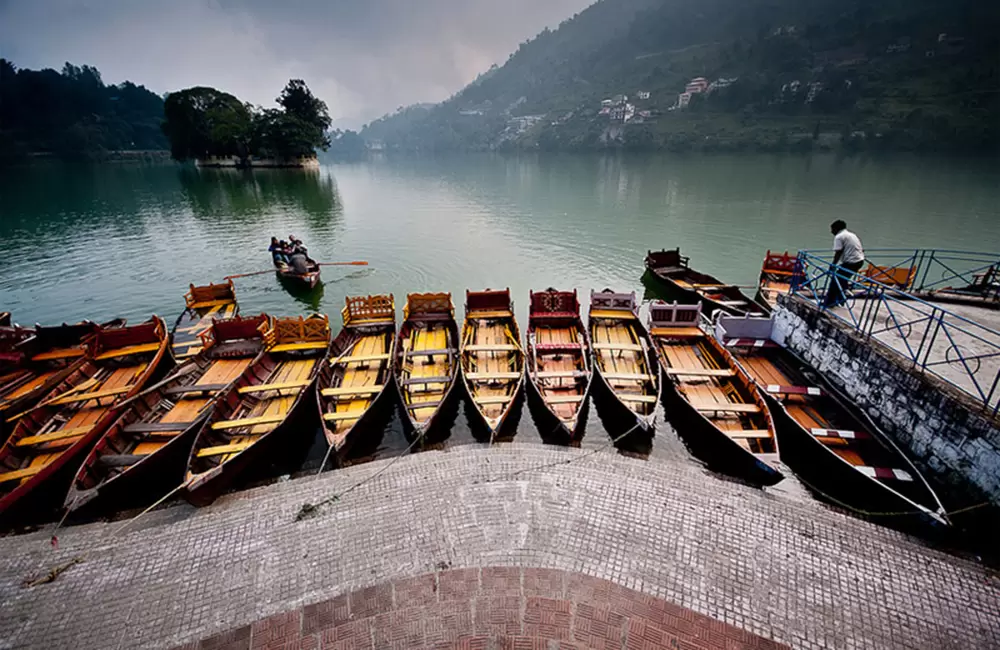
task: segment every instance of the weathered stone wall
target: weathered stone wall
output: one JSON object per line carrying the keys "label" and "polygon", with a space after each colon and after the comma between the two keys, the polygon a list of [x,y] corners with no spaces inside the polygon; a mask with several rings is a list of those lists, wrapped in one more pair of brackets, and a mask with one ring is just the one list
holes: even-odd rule
{"label": "weathered stone wall", "polygon": [[914,369],[912,362],[878,342],[866,340],[844,324],[822,314],[814,307],[799,298],[783,296],[775,313],[774,338],[819,370],[835,385],[866,410],[873,420],[903,448],[926,475],[967,495],[984,495],[996,505],[1000,505],[1000,423],[982,412],[980,404],[943,381]]}

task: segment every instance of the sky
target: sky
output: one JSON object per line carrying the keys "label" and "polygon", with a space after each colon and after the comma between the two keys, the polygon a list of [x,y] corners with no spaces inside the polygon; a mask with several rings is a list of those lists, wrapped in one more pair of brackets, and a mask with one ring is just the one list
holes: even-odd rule
{"label": "sky", "polygon": [[520,43],[580,11],[594,0],[0,0],[0,55],[19,67],[60,69],[65,61],[98,67],[106,84],[130,80],[160,94],[196,85],[213,86],[256,104],[270,106],[289,78],[301,78],[328,106],[336,125],[353,128],[406,104],[442,101],[495,63],[502,64]]}

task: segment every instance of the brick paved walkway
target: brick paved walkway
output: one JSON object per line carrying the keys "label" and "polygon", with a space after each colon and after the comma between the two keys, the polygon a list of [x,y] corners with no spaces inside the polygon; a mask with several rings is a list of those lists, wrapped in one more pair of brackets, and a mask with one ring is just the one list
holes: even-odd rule
{"label": "brick paved walkway", "polygon": [[[375,479],[305,521],[294,521],[302,505],[339,491],[385,467],[385,460],[233,494],[202,511],[181,505],[154,512],[117,537],[119,523],[78,526],[61,531],[58,551],[49,547],[47,531],[0,539],[0,647],[93,648],[168,648],[203,639],[366,588],[436,572],[483,567],[519,567],[553,569],[607,581],[796,648],[1000,648],[1000,579],[981,566],[930,548],[906,535],[834,512],[819,505],[725,481],[689,464],[662,460],[643,461],[603,452],[587,456],[580,450],[516,443],[494,447],[468,446],[405,457]],[[50,583],[25,590],[20,583],[78,555],[85,559]],[[528,590],[518,600],[527,608]]]}

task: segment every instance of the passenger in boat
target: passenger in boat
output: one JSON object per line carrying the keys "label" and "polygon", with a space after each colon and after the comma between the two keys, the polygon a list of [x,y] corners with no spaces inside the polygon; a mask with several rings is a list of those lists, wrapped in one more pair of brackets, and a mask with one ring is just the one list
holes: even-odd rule
{"label": "passenger in boat", "polygon": [[289,264],[297,274],[303,275],[307,273],[309,269],[309,261],[305,253],[300,250],[292,253],[289,260]]}
{"label": "passenger in boat", "polygon": [[276,237],[272,237],[270,245],[268,250],[272,255],[273,262],[276,266],[282,263],[287,263],[287,257],[285,253],[287,246],[284,242],[279,242]]}
{"label": "passenger in boat", "polygon": [[846,303],[845,291],[850,291],[850,282],[853,277],[862,267],[865,261],[864,251],[860,238],[855,234],[847,229],[846,224],[843,220],[836,220],[830,225],[831,232],[834,236],[834,256],[832,264],[836,272],[831,278],[829,286],[824,302],[824,307],[836,307]]}
{"label": "passenger in boat", "polygon": [[301,240],[297,238],[293,235],[289,235],[289,241],[292,248],[292,253],[301,251],[304,255],[308,256],[308,252],[306,248],[303,244]]}

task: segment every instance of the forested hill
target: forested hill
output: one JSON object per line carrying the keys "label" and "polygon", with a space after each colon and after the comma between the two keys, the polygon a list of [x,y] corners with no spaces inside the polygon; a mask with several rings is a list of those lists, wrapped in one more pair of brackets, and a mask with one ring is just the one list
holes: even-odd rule
{"label": "forested hill", "polygon": [[49,154],[64,158],[98,158],[111,151],[134,150],[165,150],[169,147],[161,128],[163,120],[163,99],[142,86],[127,82],[117,85],[105,85],[97,69],[90,66],[78,66],[67,63],[60,73],[50,69],[38,70],[18,69],[8,60],[0,58],[0,161],[16,160],[32,154]]}
{"label": "forested hill", "polygon": [[[583,149],[618,147],[637,149],[757,149],[864,148],[950,150],[997,149],[1000,138],[1000,4],[970,0],[602,0],[561,25],[521,45],[503,66],[492,68],[446,102],[432,107],[413,107],[372,122],[361,134],[370,142],[389,149],[485,149],[508,148]],[[706,81],[685,99],[678,97],[696,77]]]}

